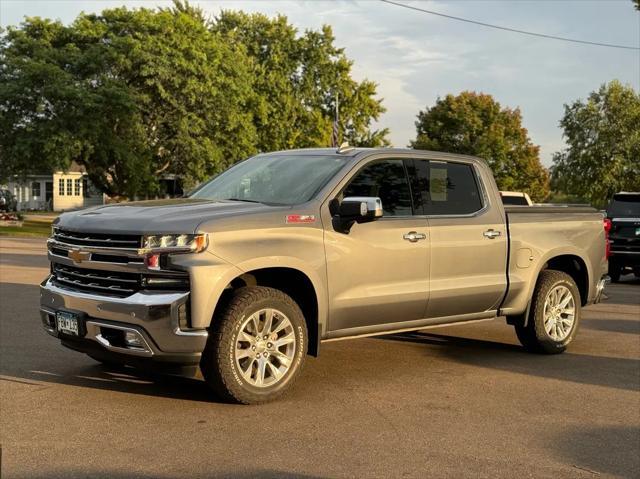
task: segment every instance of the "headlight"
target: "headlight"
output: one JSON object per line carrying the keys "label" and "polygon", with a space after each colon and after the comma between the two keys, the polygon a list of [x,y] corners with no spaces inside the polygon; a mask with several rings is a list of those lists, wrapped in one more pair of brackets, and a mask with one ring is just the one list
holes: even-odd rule
{"label": "headlight", "polygon": [[145,235],[143,238],[143,247],[144,253],[198,253],[205,250],[208,244],[208,238],[206,234],[169,234],[165,235]]}

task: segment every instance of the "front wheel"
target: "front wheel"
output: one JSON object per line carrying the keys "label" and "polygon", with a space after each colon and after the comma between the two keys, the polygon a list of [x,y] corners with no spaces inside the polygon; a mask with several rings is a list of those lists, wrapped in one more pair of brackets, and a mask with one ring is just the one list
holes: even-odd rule
{"label": "front wheel", "polygon": [[256,404],[270,401],[280,396],[289,389],[301,370],[307,351],[307,332],[305,320],[297,303],[283,292],[272,288],[258,286],[239,289],[226,305],[220,317],[214,318],[208,341],[201,362],[201,369],[206,381],[218,396],[227,401],[245,404]]}
{"label": "front wheel", "polygon": [[580,321],[581,305],[580,295],[576,284],[572,277],[561,271],[547,270],[540,273],[533,295],[529,315],[526,327],[523,321],[515,324],[516,335],[527,351],[546,354],[555,354],[563,352],[574,338]]}

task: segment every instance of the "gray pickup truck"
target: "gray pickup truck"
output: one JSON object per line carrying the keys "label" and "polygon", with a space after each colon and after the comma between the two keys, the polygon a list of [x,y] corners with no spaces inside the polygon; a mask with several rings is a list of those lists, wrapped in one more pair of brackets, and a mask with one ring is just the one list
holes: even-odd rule
{"label": "gray pickup truck", "polygon": [[47,244],[52,273],[41,285],[41,319],[45,329],[65,346],[84,353],[101,362],[153,368],[172,373],[202,376],[221,399],[243,403],[261,403],[282,395],[300,373],[306,355],[319,355],[320,342],[422,329],[431,326],[506,317],[526,350],[542,353],[562,353],[576,335],[582,306],[599,301],[607,273],[606,236],[602,215],[591,208],[529,206],[504,208],[489,167],[479,158],[418,150],[341,148],[298,150],[261,154],[234,165],[183,199],[115,204],[60,215]]}

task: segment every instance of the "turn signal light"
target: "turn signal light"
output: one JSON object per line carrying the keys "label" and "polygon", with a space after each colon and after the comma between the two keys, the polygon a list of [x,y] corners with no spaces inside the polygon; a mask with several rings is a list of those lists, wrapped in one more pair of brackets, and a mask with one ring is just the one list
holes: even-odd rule
{"label": "turn signal light", "polygon": [[609,236],[612,227],[612,223],[610,219],[608,218],[604,218],[603,222],[604,226],[605,236],[605,259],[609,259],[611,252],[611,246]]}

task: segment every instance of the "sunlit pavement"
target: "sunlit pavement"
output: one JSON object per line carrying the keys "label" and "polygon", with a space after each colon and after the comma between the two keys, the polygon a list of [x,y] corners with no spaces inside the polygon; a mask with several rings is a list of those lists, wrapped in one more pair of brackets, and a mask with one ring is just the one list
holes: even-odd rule
{"label": "sunlit pavement", "polygon": [[640,477],[640,281],[630,276],[622,283],[607,287],[608,302],[586,308],[578,337],[568,352],[558,356],[537,356],[523,353],[511,328],[501,320],[393,336],[323,344],[319,359],[309,358],[296,388],[281,401],[256,408],[218,403],[202,382],[137,375],[133,369],[107,369],[86,356],[66,349],[42,330],[38,313],[38,284],[49,272],[43,240],[0,239],[0,429],[2,448],[2,477],[108,477],[112,478],[227,477],[496,477]]}

